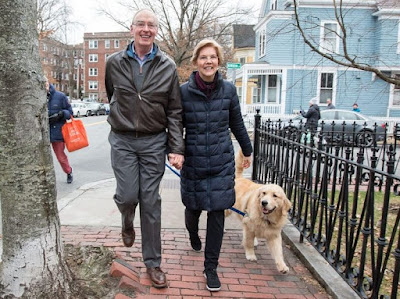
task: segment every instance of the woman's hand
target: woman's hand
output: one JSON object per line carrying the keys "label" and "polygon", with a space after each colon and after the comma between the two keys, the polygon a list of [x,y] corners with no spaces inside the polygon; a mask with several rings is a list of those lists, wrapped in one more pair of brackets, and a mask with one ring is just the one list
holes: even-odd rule
{"label": "woman's hand", "polygon": [[180,170],[182,167],[184,160],[184,156],[179,154],[170,153],[169,155],[168,153],[168,159],[171,165],[175,167],[176,169]]}
{"label": "woman's hand", "polygon": [[248,157],[244,157],[243,160],[243,168],[249,168],[251,164],[251,159],[252,157],[250,156]]}

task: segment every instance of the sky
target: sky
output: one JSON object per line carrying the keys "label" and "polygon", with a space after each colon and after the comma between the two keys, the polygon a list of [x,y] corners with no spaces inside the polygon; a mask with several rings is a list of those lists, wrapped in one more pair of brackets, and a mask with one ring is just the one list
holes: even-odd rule
{"label": "sky", "polygon": [[[115,8],[115,3],[120,2],[113,0],[68,0],[67,2],[69,6],[71,6],[73,10],[72,21],[80,23],[80,25],[75,25],[68,35],[68,43],[74,44],[83,42],[83,32],[104,32],[125,31],[126,29],[104,16],[99,15],[97,9],[102,5],[111,9]],[[254,6],[258,10],[261,8],[262,0],[246,0],[245,3],[250,6]],[[121,16],[129,21],[132,16],[124,15],[124,12],[121,12]],[[256,18],[259,15],[255,15]]]}

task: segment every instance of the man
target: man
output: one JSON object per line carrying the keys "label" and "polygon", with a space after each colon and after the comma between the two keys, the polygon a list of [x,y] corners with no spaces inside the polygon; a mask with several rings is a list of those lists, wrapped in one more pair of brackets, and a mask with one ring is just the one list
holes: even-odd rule
{"label": "man", "polygon": [[360,112],[360,110],[357,103],[354,103],[353,105],[353,109],[352,110],[356,112]]}
{"label": "man", "polygon": [[305,128],[311,131],[316,131],[318,126],[318,121],[320,118],[320,110],[318,104],[317,106],[318,99],[316,98],[312,98],[309,102],[309,108],[306,114],[302,108],[300,112],[302,114],[301,115],[307,119],[306,121]]}
{"label": "man", "polygon": [[135,13],[131,27],[131,31],[134,41],[124,50],[114,54],[107,59],[105,80],[107,94],[110,104],[110,113],[108,118],[111,128],[109,139],[111,147],[111,161],[117,184],[114,200],[121,213],[122,223],[122,239],[125,246],[130,247],[134,244],[135,234],[133,223],[136,207],[139,203],[142,238],[142,256],[153,286],[157,288],[167,287],[167,282],[164,272],[160,269],[161,257],[161,199],[159,195],[159,185],[165,169],[165,153],[169,150],[168,158],[170,163],[178,169],[182,168],[184,149],[182,122],[182,111],[179,82],[175,64],[159,48],[154,42],[158,29],[158,20],[154,13],[146,8]]}
{"label": "man", "polygon": [[332,103],[331,99],[329,97],[327,100],[327,109],[335,109],[335,107]]}
{"label": "man", "polygon": [[48,79],[45,76],[45,85],[47,92],[47,98],[50,134],[50,141],[56,157],[60,164],[63,170],[67,175],[67,183],[70,184],[73,180],[72,169],[69,163],[68,158],[65,153],[65,145],[62,133],[62,127],[67,119],[70,119],[73,113],[72,108],[66,96],[62,92],[56,91],[53,85],[49,83]]}

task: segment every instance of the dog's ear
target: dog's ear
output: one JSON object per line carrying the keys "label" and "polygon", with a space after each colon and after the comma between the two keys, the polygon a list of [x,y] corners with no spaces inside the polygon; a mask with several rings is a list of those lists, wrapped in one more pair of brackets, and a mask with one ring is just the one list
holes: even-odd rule
{"label": "dog's ear", "polygon": [[282,210],[282,214],[285,216],[287,215],[292,206],[291,202],[289,200],[286,196],[285,194],[284,197]]}
{"label": "dog's ear", "polygon": [[255,194],[257,194],[257,198],[260,199],[265,195],[265,190],[263,189],[265,189],[263,185],[262,187],[261,187],[257,189],[257,193]]}

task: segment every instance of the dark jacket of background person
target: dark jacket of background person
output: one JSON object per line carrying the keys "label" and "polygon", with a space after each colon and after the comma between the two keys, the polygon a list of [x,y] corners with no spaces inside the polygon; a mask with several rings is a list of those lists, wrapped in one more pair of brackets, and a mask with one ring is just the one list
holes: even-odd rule
{"label": "dark jacket of background person", "polygon": [[235,175],[234,148],[231,139],[231,132],[236,136],[245,156],[250,156],[252,152],[252,146],[242,118],[239,102],[234,85],[227,81],[223,80],[220,74],[216,73],[218,77],[216,90],[208,101],[205,94],[198,89],[195,80],[195,72],[193,72],[188,81],[181,86],[183,110],[183,121],[186,132],[185,139],[185,160],[181,173],[181,188],[183,204],[189,209],[213,211],[226,209],[231,207],[235,201],[234,183]]}
{"label": "dark jacket of background person", "polygon": [[302,116],[307,119],[306,122],[305,126],[307,129],[316,130],[318,126],[318,121],[320,118],[320,110],[318,105],[316,104],[314,104],[310,106],[307,112],[304,112],[302,109],[301,112]]}
{"label": "dark jacket of background person", "polygon": [[48,112],[50,128],[50,142],[64,141],[61,129],[67,119],[70,119],[73,113],[72,108],[67,98],[64,93],[57,91],[51,83],[49,87],[48,102]]}
{"label": "dark jacket of background person", "polygon": [[136,62],[129,58],[129,45],[125,51],[121,51],[109,57],[106,64],[106,76],[105,80],[108,99],[110,103],[110,113],[108,117],[108,121],[113,131],[119,133],[133,132],[150,133],[157,133],[163,131],[168,127],[168,145],[172,153],[183,154],[184,150],[182,141],[182,126],[180,114],[182,110],[179,93],[179,83],[176,70],[175,63],[159,50],[155,54],[153,61],[149,64],[149,68],[143,82],[142,88],[138,90],[133,82],[133,72],[134,68],[131,64]]}

